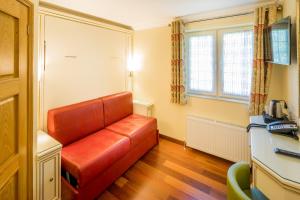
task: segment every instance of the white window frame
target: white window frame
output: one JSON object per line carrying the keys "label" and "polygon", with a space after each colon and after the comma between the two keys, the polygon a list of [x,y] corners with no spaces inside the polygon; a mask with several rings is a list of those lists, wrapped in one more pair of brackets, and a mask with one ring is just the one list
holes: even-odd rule
{"label": "white window frame", "polygon": [[[187,91],[187,96],[195,96],[205,98],[219,99],[221,100],[237,102],[242,103],[249,103],[250,94],[247,96],[243,96],[229,95],[223,94],[223,56],[222,52],[223,44],[223,37],[222,37],[224,33],[243,31],[252,30],[253,32],[253,26],[239,26],[235,27],[221,28],[210,30],[190,32],[186,32],[185,45],[185,60],[187,76],[186,75]],[[214,58],[215,56],[214,65],[214,92],[210,93],[206,92],[190,90],[189,83],[189,76],[190,78],[189,69],[189,62],[188,64],[189,56],[189,46],[188,48],[189,41],[189,37],[197,35],[205,35],[209,33],[215,33],[214,47],[215,46]]]}
{"label": "white window frame", "polygon": [[217,50],[217,33],[214,29],[213,31],[209,31],[193,32],[186,34],[185,43],[185,44],[188,44],[190,38],[194,36],[208,35],[212,35],[213,37],[213,55],[214,59],[213,64],[213,78],[214,76],[213,83],[213,91],[211,92],[202,91],[194,90],[190,89],[190,83],[189,79],[190,75],[189,58],[189,46],[187,45],[185,47],[185,54],[186,58],[185,61],[185,65],[189,67],[186,68],[187,75],[186,78],[187,88],[187,92],[188,94],[197,95],[216,96],[217,94],[217,81],[215,78],[217,74]]}

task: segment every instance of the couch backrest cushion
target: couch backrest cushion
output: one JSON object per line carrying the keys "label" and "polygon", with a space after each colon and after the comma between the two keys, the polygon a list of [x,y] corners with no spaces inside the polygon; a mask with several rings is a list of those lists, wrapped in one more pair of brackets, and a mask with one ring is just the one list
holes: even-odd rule
{"label": "couch backrest cushion", "polygon": [[96,99],[75,104],[54,109],[48,111],[48,133],[56,139],[65,146],[101,129],[104,128],[104,120],[103,103],[102,99]]}
{"label": "couch backrest cushion", "polygon": [[124,92],[120,93],[108,96],[101,98],[103,99],[104,109],[105,126],[107,126],[127,116],[131,115],[133,112],[133,105],[132,94],[129,92]]}

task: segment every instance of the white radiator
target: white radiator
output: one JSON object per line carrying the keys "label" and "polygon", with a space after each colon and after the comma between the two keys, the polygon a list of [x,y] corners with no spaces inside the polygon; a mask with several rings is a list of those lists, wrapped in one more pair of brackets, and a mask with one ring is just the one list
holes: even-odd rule
{"label": "white radiator", "polygon": [[242,160],[250,163],[250,150],[248,133],[246,132],[246,128],[220,122],[212,120],[205,119],[191,115],[187,115],[187,127],[186,144],[187,146],[210,154],[232,161],[237,162]]}

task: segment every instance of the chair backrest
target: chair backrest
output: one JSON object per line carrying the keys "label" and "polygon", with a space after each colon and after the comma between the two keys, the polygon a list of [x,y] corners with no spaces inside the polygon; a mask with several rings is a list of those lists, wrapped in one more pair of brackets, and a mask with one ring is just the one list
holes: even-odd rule
{"label": "chair backrest", "polygon": [[227,199],[230,200],[251,200],[251,198],[244,192],[248,190],[250,193],[250,168],[248,163],[244,162],[239,162],[237,163],[232,165],[229,169],[227,175]]}

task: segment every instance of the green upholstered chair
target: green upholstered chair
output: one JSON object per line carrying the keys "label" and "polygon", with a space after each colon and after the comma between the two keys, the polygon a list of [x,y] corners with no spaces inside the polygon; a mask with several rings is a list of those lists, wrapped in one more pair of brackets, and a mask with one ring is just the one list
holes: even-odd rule
{"label": "green upholstered chair", "polygon": [[232,165],[229,169],[227,175],[227,199],[230,200],[264,200],[268,199],[265,195],[256,188],[251,188],[250,185],[250,169],[249,165],[245,162],[239,162],[237,163]]}

